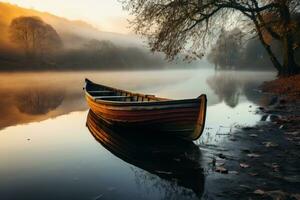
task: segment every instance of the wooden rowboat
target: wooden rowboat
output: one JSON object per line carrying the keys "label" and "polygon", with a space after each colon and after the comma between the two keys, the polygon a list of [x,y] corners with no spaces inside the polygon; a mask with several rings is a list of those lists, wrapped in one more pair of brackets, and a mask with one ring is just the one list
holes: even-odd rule
{"label": "wooden rowboat", "polygon": [[199,138],[203,131],[205,122],[206,110],[206,95],[202,95],[197,98],[192,99],[174,100],[156,97],[153,95],[147,95],[135,93],[106,86],[94,83],[86,78],[85,93],[87,102],[90,108],[96,115],[107,123],[120,127],[132,129],[141,130],[140,133],[149,134],[160,137],[163,134],[170,135],[190,140],[195,140]]}
{"label": "wooden rowboat", "polygon": [[[114,126],[109,125],[96,115],[90,110],[88,114],[86,124],[90,132],[101,145],[117,157],[126,162],[172,183],[181,187],[169,187],[175,190],[182,187],[193,191],[196,196],[201,197],[203,193],[205,180],[202,167],[201,166],[201,152],[198,146],[191,141],[183,140],[179,138],[162,136],[159,140],[152,137],[145,137],[141,134],[138,135],[129,131],[128,133],[122,129],[118,129]],[[152,176],[147,175],[149,173],[145,173],[135,179],[146,179],[149,176],[149,180],[154,178]],[[142,183],[148,180],[140,180]]]}

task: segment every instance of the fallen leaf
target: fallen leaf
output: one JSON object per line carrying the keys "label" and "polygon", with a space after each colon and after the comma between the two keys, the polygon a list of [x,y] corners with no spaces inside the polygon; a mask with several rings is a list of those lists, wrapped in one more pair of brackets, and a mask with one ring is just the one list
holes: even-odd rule
{"label": "fallen leaf", "polygon": [[251,189],[251,187],[247,185],[240,185],[240,187],[248,189]]}
{"label": "fallen leaf", "polygon": [[250,176],[257,176],[259,174],[257,173],[249,173]]}
{"label": "fallen leaf", "polygon": [[256,158],[261,156],[259,154],[251,153],[246,155],[251,158]]}
{"label": "fallen leaf", "polygon": [[265,194],[265,191],[261,190],[262,189],[258,189],[254,191],[254,194],[263,195]]}
{"label": "fallen leaf", "polygon": [[250,166],[248,164],[244,163],[240,163],[240,167],[243,168],[249,168]]}
{"label": "fallen leaf", "polygon": [[250,134],[250,137],[258,137],[258,135],[256,134]]}
{"label": "fallen leaf", "polygon": [[215,166],[220,167],[225,165],[225,162],[223,162],[217,161]]}
{"label": "fallen leaf", "polygon": [[278,145],[278,144],[271,142],[265,142],[263,143],[266,147],[270,148],[268,147],[277,147]]}
{"label": "fallen leaf", "polygon": [[214,171],[224,174],[228,174],[228,170],[226,168],[222,167],[216,167],[216,170]]}
{"label": "fallen leaf", "polygon": [[282,129],[286,127],[284,125],[280,125],[279,129]]}

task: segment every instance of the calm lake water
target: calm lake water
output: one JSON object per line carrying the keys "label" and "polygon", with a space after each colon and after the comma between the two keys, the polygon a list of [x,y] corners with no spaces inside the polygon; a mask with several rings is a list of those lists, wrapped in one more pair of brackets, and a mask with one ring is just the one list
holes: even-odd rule
{"label": "calm lake water", "polygon": [[[217,72],[207,69],[196,70],[98,72],[0,73],[0,199],[8,200],[13,199],[87,199],[91,200],[106,199],[201,199],[209,196],[214,187],[206,169],[211,145],[215,147],[224,142],[224,135],[234,131],[237,125],[253,125],[259,121],[261,117],[254,112],[260,103],[260,93],[255,89],[264,81],[273,79],[275,74],[268,72]],[[176,155],[166,159],[178,164],[178,169],[160,171],[160,166],[165,164],[163,159],[157,167],[157,160],[152,161],[153,157],[139,160],[130,160],[130,155],[125,158],[121,156],[115,151],[104,146],[95,139],[86,126],[88,110],[84,97],[83,84],[86,77],[94,81],[123,89],[176,99],[197,97],[202,93],[208,94],[208,105],[206,126],[202,137],[191,145],[192,153],[184,149],[184,154]],[[199,165],[201,169],[189,168],[190,161]],[[188,159],[190,153],[193,157]]]}

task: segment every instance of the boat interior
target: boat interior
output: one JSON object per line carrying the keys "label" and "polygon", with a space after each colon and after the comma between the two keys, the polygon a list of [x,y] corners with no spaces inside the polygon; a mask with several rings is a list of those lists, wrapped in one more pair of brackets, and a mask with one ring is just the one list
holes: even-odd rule
{"label": "boat interior", "polygon": [[89,95],[93,97],[96,101],[99,100],[109,101],[136,102],[149,102],[166,100],[168,99],[159,98],[154,95],[147,95],[135,93],[133,93],[123,90],[121,90],[109,87],[96,84],[95,84],[90,81],[86,81],[87,83],[85,90],[89,93]]}

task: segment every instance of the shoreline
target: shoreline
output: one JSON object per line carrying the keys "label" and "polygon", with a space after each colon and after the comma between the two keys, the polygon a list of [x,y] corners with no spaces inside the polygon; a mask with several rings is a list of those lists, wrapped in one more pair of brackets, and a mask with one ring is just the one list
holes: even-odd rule
{"label": "shoreline", "polygon": [[[209,166],[207,177],[212,180],[207,184],[211,186],[221,182],[223,186],[219,186],[215,189],[208,187],[205,195],[212,198],[221,199],[288,199],[300,200],[300,94],[300,76],[289,78],[282,78],[263,83],[260,89],[267,95],[266,99],[262,99],[263,106],[258,107],[256,113],[262,116],[260,122],[254,126],[244,127],[237,125],[237,129],[234,133],[227,136],[226,146],[222,144],[216,148],[212,161],[208,159],[206,165]],[[288,80],[288,85],[281,84]]]}

